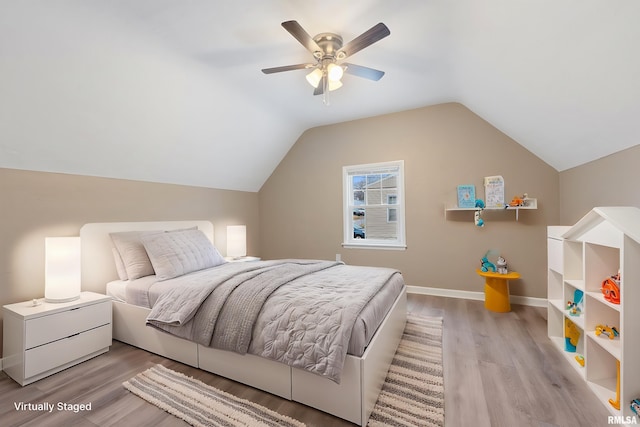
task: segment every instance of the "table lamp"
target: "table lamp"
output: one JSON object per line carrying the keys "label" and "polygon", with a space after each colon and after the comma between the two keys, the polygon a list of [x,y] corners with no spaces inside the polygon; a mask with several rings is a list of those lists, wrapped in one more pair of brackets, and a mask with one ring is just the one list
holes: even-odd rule
{"label": "table lamp", "polygon": [[246,225],[235,225],[233,226],[227,226],[227,257],[238,258],[246,256],[247,249],[246,248]]}
{"label": "table lamp", "polygon": [[45,240],[45,302],[59,303],[76,300],[80,297],[81,289],[81,264],[80,241],[80,237],[47,237]]}

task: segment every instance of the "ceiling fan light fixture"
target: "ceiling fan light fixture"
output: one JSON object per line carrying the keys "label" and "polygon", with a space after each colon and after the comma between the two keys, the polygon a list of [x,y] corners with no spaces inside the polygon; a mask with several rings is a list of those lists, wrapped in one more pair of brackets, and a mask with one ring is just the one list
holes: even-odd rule
{"label": "ceiling fan light fixture", "polygon": [[343,86],[342,82],[338,80],[339,81],[333,81],[329,80],[328,85],[329,91],[333,91],[338,89]]}
{"label": "ceiling fan light fixture", "polygon": [[334,63],[332,63],[327,66],[327,70],[328,76],[330,82],[339,82],[341,79],[344,73],[344,71],[342,67]]}
{"label": "ceiling fan light fixture", "polygon": [[314,87],[315,88],[317,88],[320,83],[323,74],[321,69],[317,68],[316,69],[311,72],[311,73],[307,74],[306,78],[310,85]]}

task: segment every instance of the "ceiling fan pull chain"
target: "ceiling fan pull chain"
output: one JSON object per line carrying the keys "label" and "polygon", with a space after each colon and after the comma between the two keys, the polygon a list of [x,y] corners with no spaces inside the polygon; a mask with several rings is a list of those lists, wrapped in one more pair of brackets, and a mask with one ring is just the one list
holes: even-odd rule
{"label": "ceiling fan pull chain", "polygon": [[324,74],[322,81],[323,87],[323,102],[325,106],[330,106],[329,93],[329,82],[327,74],[325,69]]}

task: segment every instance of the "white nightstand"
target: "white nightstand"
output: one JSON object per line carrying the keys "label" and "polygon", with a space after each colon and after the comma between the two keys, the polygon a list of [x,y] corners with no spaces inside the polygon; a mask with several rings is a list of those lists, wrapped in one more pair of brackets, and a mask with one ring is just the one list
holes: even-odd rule
{"label": "white nightstand", "polygon": [[226,262],[245,262],[260,261],[261,259],[260,257],[246,256],[242,257],[225,257]]}
{"label": "white nightstand", "polygon": [[23,386],[96,356],[107,351],[112,343],[112,314],[111,297],[91,292],[82,292],[80,299],[64,303],[51,303],[43,302],[39,305],[34,306],[32,301],[13,304],[3,306],[3,363],[4,371],[17,382]]}

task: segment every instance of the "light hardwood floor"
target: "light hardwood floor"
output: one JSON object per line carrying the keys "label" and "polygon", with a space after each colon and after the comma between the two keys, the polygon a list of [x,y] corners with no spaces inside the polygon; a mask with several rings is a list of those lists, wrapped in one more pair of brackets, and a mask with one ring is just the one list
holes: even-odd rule
{"label": "light hardwood floor", "polygon": [[[515,305],[512,312],[500,314],[486,311],[481,301],[414,295],[409,294],[409,311],[419,314],[444,316],[445,419],[447,427],[517,426],[560,427],[606,426],[608,413],[546,336],[546,309]],[[22,388],[4,374],[0,374],[0,426],[7,426],[182,426],[186,424],[125,390],[120,383],[157,363],[192,376],[219,388],[305,422],[310,427],[352,426],[352,424],[301,405],[114,341],[108,353]],[[20,403],[91,403],[91,411],[77,413],[54,410],[51,414],[39,412],[16,410],[15,404]]]}

